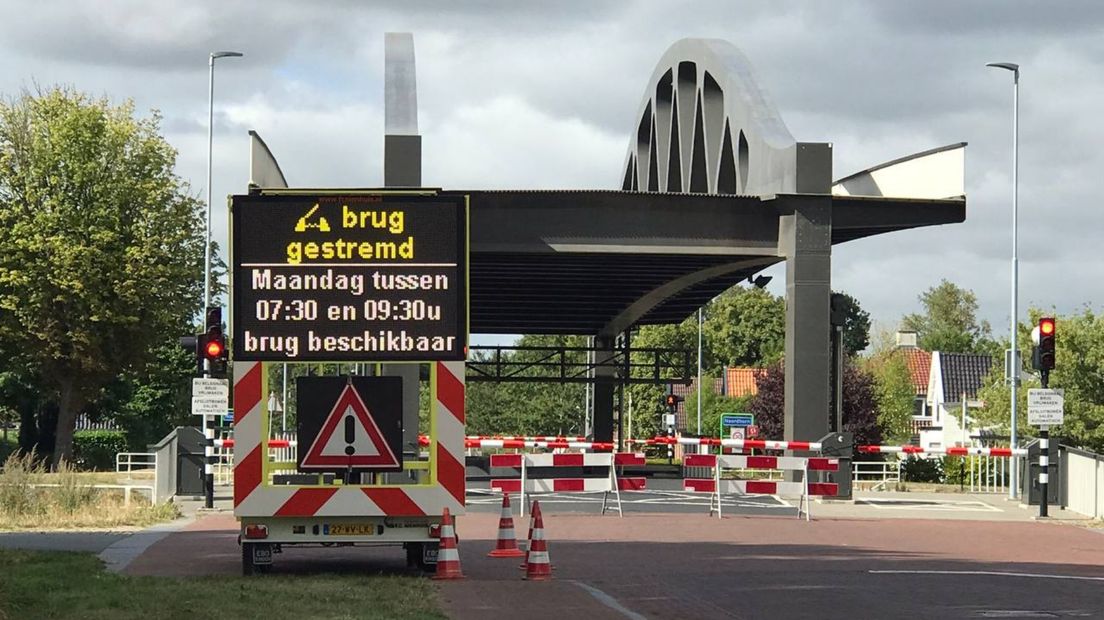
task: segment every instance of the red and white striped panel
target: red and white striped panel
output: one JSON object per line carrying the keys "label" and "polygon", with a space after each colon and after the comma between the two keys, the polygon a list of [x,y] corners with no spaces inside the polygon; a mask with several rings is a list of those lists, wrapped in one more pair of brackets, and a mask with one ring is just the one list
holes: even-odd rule
{"label": "red and white striped panel", "polygon": [[463,513],[465,492],[463,445],[464,441],[464,362],[436,362],[435,367],[435,414],[432,422],[435,426],[436,442],[430,446],[434,462],[430,484],[418,485],[339,486],[313,487],[279,486],[262,484],[262,375],[262,363],[238,361],[234,365],[235,438],[234,451],[234,483],[235,517],[308,516],[408,516],[441,515],[446,507],[455,515]]}
{"label": "red and white striped panel", "polygon": [[691,454],[684,457],[684,465],[690,467],[715,467],[719,461],[721,467],[729,469],[737,468],[745,469],[786,470],[805,470],[807,461],[809,471],[838,471],[839,461],[835,458],[813,458],[791,457],[726,455],[722,456],[707,454]]}
{"label": "red and white striped panel", "polygon": [[[800,496],[804,493],[805,485],[800,482],[792,482],[757,480],[721,480],[721,494],[738,494],[751,495],[758,494],[788,496]],[[692,492],[705,492],[712,493],[716,492],[716,480],[711,479],[684,479],[684,490]],[[835,496],[838,492],[838,486],[834,483],[808,483],[809,495],[816,496]]]}
{"label": "red and white striped panel", "polygon": [[[547,479],[526,479],[525,493],[557,493],[613,491],[613,486],[609,477],[600,478],[569,478]],[[510,493],[519,493],[521,489],[521,479],[491,479],[490,488]],[[627,478],[617,478],[618,489],[622,491],[646,490],[646,478],[640,477],[629,477]]]}
{"label": "red and white striped panel", "polygon": [[565,442],[585,442],[589,440],[586,437],[580,436],[513,436],[493,435],[489,436],[483,435],[470,435],[465,438],[468,440],[498,440],[521,441],[542,441]]}
{"label": "red and white striped panel", "polygon": [[582,467],[586,466],[607,467],[611,465],[611,456],[615,465],[644,465],[646,461],[642,453],[568,453],[563,454],[496,454],[490,455],[490,467],[520,468],[524,457],[526,467]]}
{"label": "red and white striped panel", "polygon": [[515,440],[495,439],[465,439],[465,447],[472,449],[514,449],[535,448],[558,449],[579,449],[605,451],[610,451],[614,449],[614,444],[601,442],[548,441]]}
{"label": "red and white striped panel", "polygon": [[943,454],[951,456],[985,456],[1000,457],[1027,456],[1027,449],[1017,448],[950,447],[944,448],[925,448],[913,445],[895,446],[864,445],[855,447],[857,452],[866,454],[887,453],[926,454]]}

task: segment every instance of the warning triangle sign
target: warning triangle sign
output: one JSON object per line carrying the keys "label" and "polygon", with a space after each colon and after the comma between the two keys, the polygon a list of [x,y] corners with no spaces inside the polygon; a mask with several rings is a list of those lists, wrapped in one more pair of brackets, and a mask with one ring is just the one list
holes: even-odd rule
{"label": "warning triangle sign", "polygon": [[300,469],[333,469],[392,468],[401,467],[401,462],[391,448],[354,386],[350,383],[345,386],[337,402],[324,421],[322,426],[299,465]]}

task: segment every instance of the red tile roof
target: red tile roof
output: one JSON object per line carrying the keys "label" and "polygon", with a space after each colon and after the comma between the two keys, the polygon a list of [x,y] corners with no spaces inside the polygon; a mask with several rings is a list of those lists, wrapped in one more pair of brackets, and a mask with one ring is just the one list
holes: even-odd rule
{"label": "red tile roof", "polygon": [[742,368],[730,367],[726,368],[727,382],[727,396],[732,397],[740,397],[757,394],[757,387],[755,376],[762,369],[752,368]]}
{"label": "red tile roof", "polygon": [[931,352],[913,347],[904,347],[898,350],[904,357],[912,379],[917,395],[922,396],[927,394],[929,380],[931,361]]}

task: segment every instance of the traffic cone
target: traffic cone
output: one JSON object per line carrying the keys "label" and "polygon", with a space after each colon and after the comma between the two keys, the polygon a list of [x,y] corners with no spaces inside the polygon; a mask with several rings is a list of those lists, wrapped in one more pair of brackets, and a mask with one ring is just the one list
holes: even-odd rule
{"label": "traffic cone", "polygon": [[544,537],[543,522],[538,502],[534,502],[533,513],[533,530],[528,550],[526,573],[523,579],[537,581],[548,580],[552,579],[552,573],[547,544]]}
{"label": "traffic cone", "polygon": [[519,566],[519,569],[525,570],[527,566],[529,549],[531,549],[532,543],[531,543],[533,532],[533,512],[532,508],[537,505],[535,500],[531,506],[530,513],[530,523],[527,535],[525,541],[525,549],[524,553],[525,559]]}
{"label": "traffic cone", "polygon": [[502,509],[499,526],[496,548],[488,553],[488,557],[503,558],[520,557],[524,557],[525,553],[518,548],[515,534],[508,493],[504,491]]}
{"label": "traffic cone", "polygon": [[453,523],[449,509],[445,508],[443,514],[440,532],[440,539],[436,571],[433,579],[447,580],[456,579],[463,579]]}

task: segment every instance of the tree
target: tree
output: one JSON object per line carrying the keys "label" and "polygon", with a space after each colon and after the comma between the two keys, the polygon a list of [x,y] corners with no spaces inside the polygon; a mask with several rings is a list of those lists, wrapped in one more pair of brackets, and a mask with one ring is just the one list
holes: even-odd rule
{"label": "tree", "polygon": [[[748,412],[752,396],[738,397],[730,397],[717,393],[711,388],[715,383],[714,377],[706,376],[702,380],[702,435],[709,437],[719,437],[721,417],[724,413],[737,413]],[[687,426],[696,431],[697,398],[697,389],[690,391],[684,402],[684,409],[688,415],[688,420],[693,420]]]}
{"label": "tree", "polygon": [[710,372],[720,372],[724,366],[758,367],[773,363],[782,357],[785,343],[785,301],[780,297],[775,297],[764,289],[735,286],[726,291],[707,306],[703,332],[714,354],[714,364],[707,366]]}
{"label": "tree", "polygon": [[843,329],[843,343],[844,349],[848,355],[855,355],[864,350],[870,344],[870,317],[868,312],[863,310],[855,298],[845,293],[833,293],[838,296],[841,301],[845,318]]}
{"label": "tree", "polygon": [[[845,363],[843,375],[843,431],[854,433],[855,445],[876,445],[882,442],[883,434],[877,420],[877,410],[873,378],[853,363]],[[783,364],[779,363],[765,369],[756,382],[758,392],[750,404],[751,411],[755,416],[762,436],[767,439],[782,439],[784,430],[784,390],[785,380]],[[820,437],[796,437],[802,441],[817,441]]]}
{"label": "tree", "polygon": [[866,364],[866,369],[874,380],[875,399],[877,404],[877,420],[886,440],[895,443],[907,441],[911,435],[911,420],[913,415],[916,392],[906,360],[897,352],[891,351],[871,358]]}
{"label": "tree", "polygon": [[971,290],[963,289],[944,279],[940,284],[920,294],[918,298],[925,311],[921,314],[909,314],[902,319],[903,329],[917,332],[919,346],[925,350],[963,353],[1000,354],[999,347],[992,339],[990,325],[985,321],[979,322],[976,317],[977,305],[976,295]]}
{"label": "tree", "polygon": [[160,116],[136,119],[132,102],[117,105],[65,89],[55,88],[0,104],[0,310],[0,349],[19,350],[43,382],[42,387],[58,405],[54,462],[71,457],[73,428],[78,413],[121,373],[142,368],[153,357],[154,345],[186,331],[196,313],[201,292],[203,239],[200,204],[173,171],[177,152],[159,135]]}

